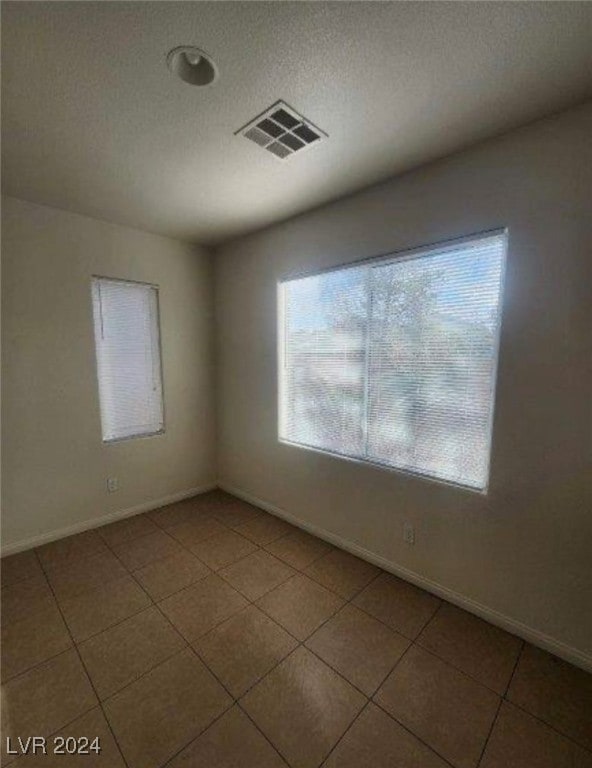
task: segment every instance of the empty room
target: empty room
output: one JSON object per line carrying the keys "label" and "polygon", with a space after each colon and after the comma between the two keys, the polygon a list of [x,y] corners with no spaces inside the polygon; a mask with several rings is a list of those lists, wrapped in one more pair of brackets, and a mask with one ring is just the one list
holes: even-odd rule
{"label": "empty room", "polygon": [[3,0],[2,4],[1,461],[1,767],[69,768],[592,768],[592,2],[260,2]]}

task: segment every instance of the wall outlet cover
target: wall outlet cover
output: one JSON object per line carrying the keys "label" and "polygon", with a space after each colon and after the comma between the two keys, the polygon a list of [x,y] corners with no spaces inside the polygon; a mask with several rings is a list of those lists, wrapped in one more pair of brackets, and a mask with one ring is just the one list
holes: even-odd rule
{"label": "wall outlet cover", "polygon": [[403,539],[407,544],[412,545],[415,543],[415,533],[413,525],[409,523],[404,523],[403,528]]}
{"label": "wall outlet cover", "polygon": [[118,479],[115,477],[111,477],[107,479],[107,488],[110,493],[118,490]]}

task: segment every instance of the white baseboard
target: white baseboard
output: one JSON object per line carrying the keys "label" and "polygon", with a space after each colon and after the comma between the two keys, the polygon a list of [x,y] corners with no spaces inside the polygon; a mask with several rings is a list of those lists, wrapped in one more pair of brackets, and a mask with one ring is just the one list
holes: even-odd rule
{"label": "white baseboard", "polygon": [[145,512],[215,489],[218,485],[214,482],[208,484],[172,494],[158,499],[152,500],[121,510],[98,517],[94,517],[62,528],[57,529],[1,547],[1,557],[13,554],[81,532],[102,526],[108,523]]}
{"label": "white baseboard", "polygon": [[225,482],[219,480],[218,487],[299,527],[330,543],[357,556],[438,596],[539,647],[587,671],[592,672],[592,656],[585,653],[501,613],[390,561],[360,546],[324,529],[303,521],[286,511]]}

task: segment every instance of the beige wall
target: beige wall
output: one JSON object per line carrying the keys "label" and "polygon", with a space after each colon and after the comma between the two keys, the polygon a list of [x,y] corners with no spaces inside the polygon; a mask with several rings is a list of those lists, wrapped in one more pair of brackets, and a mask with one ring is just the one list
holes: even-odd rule
{"label": "beige wall", "polygon": [[[591,162],[592,109],[590,105],[523,129],[219,249],[216,261],[217,317],[219,480],[228,485],[359,547],[448,591],[512,622],[527,635],[582,663],[592,663],[592,609],[591,366],[592,311]],[[407,475],[352,462],[277,443],[276,281],[287,273],[311,270],[503,226],[509,227],[509,246],[490,485],[488,496]],[[416,526],[416,545],[411,547],[402,542],[402,521],[409,520]],[[286,184],[290,177],[290,164],[285,164]]]}
{"label": "beige wall", "polygon": [[[212,281],[210,257],[203,250],[161,237],[10,198],[2,198],[2,419],[3,423],[2,484],[2,549],[125,509],[215,483],[214,418],[212,371]],[[164,435],[102,445],[95,362],[90,281],[93,273],[159,284],[166,427]],[[119,478],[120,491],[107,494],[106,478],[111,475]]]}

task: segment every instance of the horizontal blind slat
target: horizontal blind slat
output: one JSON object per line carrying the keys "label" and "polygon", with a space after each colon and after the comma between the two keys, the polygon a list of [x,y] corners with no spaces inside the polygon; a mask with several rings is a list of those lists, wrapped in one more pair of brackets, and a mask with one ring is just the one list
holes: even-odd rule
{"label": "horizontal blind slat", "polygon": [[372,262],[285,282],[282,287],[283,307],[282,350],[284,364],[281,385],[281,438],[294,442],[479,488],[487,484],[499,324],[501,280],[505,255],[505,235],[496,235],[424,252],[413,258]]}
{"label": "horizontal blind slat", "polygon": [[97,364],[102,429],[104,441],[155,433],[163,429],[163,411],[158,320],[156,289],[152,286],[100,278],[94,278],[93,283],[93,294]]}

